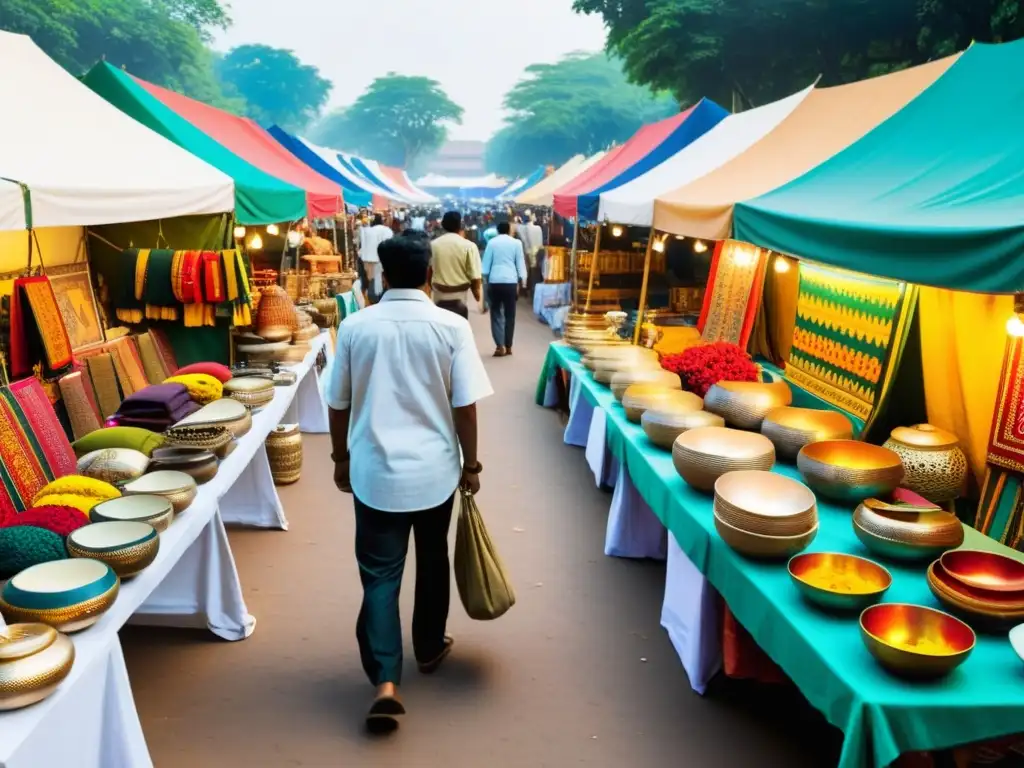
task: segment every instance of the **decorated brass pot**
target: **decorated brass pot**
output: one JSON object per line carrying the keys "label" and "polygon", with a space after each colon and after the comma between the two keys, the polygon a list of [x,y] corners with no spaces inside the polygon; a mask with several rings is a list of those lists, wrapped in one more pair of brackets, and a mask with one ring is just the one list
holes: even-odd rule
{"label": "decorated brass pot", "polygon": [[622,404],[628,420],[634,423],[639,423],[644,412],[649,409],[671,404],[677,408],[689,408],[694,411],[700,411],[702,404],[701,398],[695,394],[657,384],[634,384],[627,388],[622,397]]}
{"label": "decorated brass pot", "polygon": [[97,504],[90,512],[90,519],[93,523],[121,521],[132,521],[149,523],[158,533],[168,529],[174,518],[174,511],[172,503],[162,496],[150,495],[127,495]]}
{"label": "decorated brass pot", "polygon": [[802,447],[808,444],[821,441],[837,439],[850,439],[853,435],[853,427],[850,419],[837,411],[825,409],[814,409],[783,406],[772,410],[767,413],[761,426],[761,432],[774,443],[778,457],[788,460],[794,460]]}
{"label": "decorated brass pot", "polygon": [[188,508],[197,495],[197,485],[195,479],[186,473],[173,470],[160,470],[147,474],[127,485],[123,488],[125,495],[159,495],[171,502],[176,513],[180,514]]}
{"label": "decorated brass pot", "polygon": [[147,470],[150,460],[146,455],[136,450],[124,448],[108,448],[90,452],[78,459],[77,466],[78,474],[113,484],[129,481],[140,476]]}
{"label": "decorated brass pot", "polygon": [[936,558],[946,551],[960,546],[964,539],[963,524],[952,514],[941,510],[932,512],[899,512],[891,509],[873,508],[871,504],[861,503],[853,513],[853,527],[858,539],[872,552],[887,559],[911,561]]}
{"label": "decorated brass pot", "polygon": [[894,428],[884,446],[901,456],[905,470],[905,477],[900,485],[917,493],[930,501],[940,504],[953,499],[960,495],[968,474],[968,462],[955,434],[928,424],[920,424],[915,426]]}
{"label": "decorated brass pot", "polygon": [[207,483],[215,477],[219,469],[219,462],[215,454],[204,448],[179,446],[156,449],[153,453],[151,465],[152,470],[168,470],[182,472],[191,476],[197,484]]}
{"label": "decorated brass pot", "polygon": [[806,483],[817,493],[838,502],[855,503],[869,497],[887,495],[898,486],[903,477],[904,471],[900,457],[889,449],[855,440],[830,440],[811,444],[803,447],[797,457],[797,466]]}
{"label": "decorated brass pot", "polygon": [[70,672],[75,659],[75,647],[67,636],[44,624],[38,623],[12,624],[0,630],[0,710],[15,710],[38,702],[50,696]]}
{"label": "decorated brass pot", "polygon": [[724,427],[725,422],[720,416],[701,410],[693,410],[689,404],[668,402],[645,411],[641,417],[641,424],[649,440],[660,448],[671,450],[677,437],[684,432],[701,427]]}
{"label": "decorated brass pot", "polygon": [[271,402],[274,397],[274,385],[271,380],[258,377],[249,377],[239,378],[235,377],[224,384],[224,393],[251,409],[261,408]]}
{"label": "decorated brass pot", "polygon": [[740,429],[759,430],[766,415],[774,409],[789,405],[792,400],[792,393],[786,381],[778,381],[769,383],[753,382],[732,382],[724,381],[711,386],[704,398],[705,409],[722,416],[728,425]]}
{"label": "decorated brass pot", "polygon": [[937,678],[949,673],[966,660],[975,646],[975,633],[968,625],[953,616],[931,608],[908,604],[885,603],[868,607],[860,616],[861,635],[867,649],[883,668],[897,675],[917,679]]}
{"label": "decorated brass pot", "polygon": [[891,585],[892,577],[886,569],[870,560],[842,553],[815,552],[798,555],[789,560],[788,571],[793,581],[805,599],[827,609],[848,611],[861,610],[879,601]]}
{"label": "decorated brass pot", "polygon": [[742,470],[770,470],[774,464],[775,457],[774,447],[769,440],[761,435],[720,427],[705,427],[688,431],[679,435],[672,447],[673,463],[680,476],[692,487],[708,492],[713,492],[717,479],[728,472]]}
{"label": "decorated brass pot", "polygon": [[153,562],[158,554],[160,540],[158,532],[148,523],[133,521],[114,521],[88,524],[70,533],[67,538],[67,549],[72,558],[91,558],[106,563],[123,579],[131,578],[141,572]]}
{"label": "decorated brass pot", "polygon": [[621,400],[627,388],[638,383],[659,385],[668,388],[681,390],[681,381],[678,375],[658,367],[650,366],[621,371],[613,375],[610,384],[613,394],[617,400]]}
{"label": "decorated brass pot", "polygon": [[714,519],[717,532],[731,549],[747,557],[761,559],[781,559],[790,557],[806,548],[814,539],[818,530],[817,524],[810,530],[796,536],[773,536],[754,533],[737,528],[728,524],[716,513]]}

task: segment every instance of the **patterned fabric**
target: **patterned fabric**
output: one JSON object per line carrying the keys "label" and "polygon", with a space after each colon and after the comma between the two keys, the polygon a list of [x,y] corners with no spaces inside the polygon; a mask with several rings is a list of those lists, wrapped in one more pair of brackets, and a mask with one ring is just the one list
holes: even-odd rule
{"label": "patterned fabric", "polygon": [[10,339],[12,374],[16,378],[30,375],[35,364],[41,361],[44,375],[50,378],[58,376],[69,371],[73,363],[72,347],[49,278],[45,276],[18,278],[14,283],[11,304],[11,335]]}
{"label": "patterned fabric", "polygon": [[113,415],[120,406],[122,398],[112,355],[106,352],[87,358],[88,370],[96,396],[97,404],[102,418],[106,419]]}
{"label": "patterned fabric", "polygon": [[252,324],[251,312],[252,306],[252,297],[244,262],[240,253],[236,250],[226,250],[221,252],[225,275],[225,287],[227,299],[233,306],[233,326],[247,326]]}
{"label": "patterned fabric", "polygon": [[174,321],[178,319],[177,303],[173,287],[173,267],[176,251],[162,249],[151,249],[149,253],[144,275],[143,296],[145,304],[145,317],[149,319]]}
{"label": "patterned fabric", "polygon": [[1008,337],[990,437],[987,461],[991,465],[1018,472],[1024,472],[1024,339],[1017,337]]}
{"label": "patterned fabric", "polygon": [[109,343],[104,348],[111,353],[121,390],[126,397],[131,394],[145,388],[149,385],[144,369],[133,339],[129,337],[123,337]]}
{"label": "patterned fabric", "polygon": [[1024,539],[1024,509],[1020,476],[999,468],[989,467],[986,471],[981,490],[981,494],[972,526],[984,534],[1012,548],[1020,550]]}
{"label": "patterned fabric", "polygon": [[172,346],[165,332],[159,328],[151,327],[149,333],[157,352],[168,375],[170,375],[177,371],[179,366]]}
{"label": "patterned fabric", "polygon": [[[140,299],[142,289],[136,285],[139,274],[138,267],[141,251],[137,249],[125,249],[122,253],[124,263],[123,268],[124,274],[119,274],[115,276],[116,285],[112,286],[112,301],[117,319],[122,322],[134,324],[139,323],[143,320],[143,305]],[[145,266],[141,273],[144,286]],[[147,249],[145,257],[149,258]]]}
{"label": "patterned fabric", "polygon": [[729,342],[746,349],[756,318],[765,280],[766,255],[760,250],[746,244],[730,240],[718,242],[713,257],[702,309],[698,325],[702,343]]}
{"label": "patterned fabric", "polygon": [[164,369],[163,363],[149,332],[137,335],[136,341],[146,378],[149,383],[158,383],[164,380],[171,373]]}
{"label": "patterned fabric", "polygon": [[870,421],[889,389],[906,341],[917,297],[917,288],[907,284],[828,269],[801,262],[796,322],[792,347],[785,372],[789,379],[831,404],[866,422]]}
{"label": "patterned fabric", "polygon": [[202,286],[203,300],[209,303],[215,304],[227,301],[227,295],[223,271],[221,254],[213,251],[203,251],[202,256]]}
{"label": "patterned fabric", "polygon": [[61,394],[71,425],[73,437],[77,439],[91,432],[101,428],[101,421],[89,378],[79,370],[61,378],[58,382]]}

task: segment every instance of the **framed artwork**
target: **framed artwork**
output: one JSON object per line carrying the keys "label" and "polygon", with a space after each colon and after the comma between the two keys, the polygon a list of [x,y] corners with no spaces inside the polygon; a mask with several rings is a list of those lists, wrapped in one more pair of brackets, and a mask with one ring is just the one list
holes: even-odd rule
{"label": "framed artwork", "polygon": [[64,321],[73,351],[101,343],[105,340],[87,261],[72,264],[46,268],[45,273],[49,278],[57,301],[58,307]]}

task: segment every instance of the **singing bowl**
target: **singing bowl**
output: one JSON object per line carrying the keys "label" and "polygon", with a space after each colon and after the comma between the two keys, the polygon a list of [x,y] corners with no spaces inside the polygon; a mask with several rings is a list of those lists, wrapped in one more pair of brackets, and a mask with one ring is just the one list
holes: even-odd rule
{"label": "singing bowl", "polygon": [[722,427],[704,427],[686,431],[678,436],[672,447],[673,463],[680,476],[692,487],[708,492],[713,491],[717,480],[728,472],[744,470],[770,470],[775,463],[774,447],[769,440],[761,435]]}
{"label": "singing bowl", "polygon": [[815,552],[798,555],[789,560],[788,571],[793,581],[804,598],[813,603],[827,609],[845,611],[861,610],[879,601],[891,585],[892,577],[886,569],[870,560],[848,554]]}
{"label": "singing bowl", "polygon": [[898,486],[904,475],[902,461],[896,453],[888,449],[856,440],[829,440],[806,445],[798,453],[797,466],[806,483],[817,493],[838,502],[847,503],[857,503],[868,497],[885,496]]}
{"label": "singing bowl", "polygon": [[874,509],[863,503],[854,510],[853,521],[854,532],[863,545],[873,553],[887,559],[907,561],[934,559],[946,551],[961,546],[964,539],[963,525],[955,515],[944,511],[928,512],[902,512]]}
{"label": "singing bowl", "polygon": [[252,419],[251,412],[241,402],[229,397],[225,397],[208,404],[196,412],[179,421],[176,426],[223,426],[228,428],[237,439],[243,436],[252,428]]}
{"label": "singing bowl", "polygon": [[947,572],[940,559],[930,565],[927,572],[927,580],[932,591],[941,601],[954,608],[984,617],[1001,618],[1024,617],[1024,592],[1001,592],[975,588],[964,584]]}
{"label": "singing bowl", "polygon": [[104,502],[94,507],[90,513],[90,519],[93,523],[114,522],[124,521],[146,523],[153,527],[158,533],[167,530],[174,518],[174,508],[170,501],[161,496],[151,495],[130,495]]}
{"label": "singing bowl", "polygon": [[152,470],[168,470],[179,471],[189,475],[199,484],[203,484],[213,479],[217,474],[219,467],[219,462],[215,454],[204,448],[181,446],[156,449],[153,454],[151,464]]}
{"label": "singing bowl", "polygon": [[817,525],[817,509],[814,494],[803,483],[770,471],[745,470],[726,473],[715,482],[715,513],[728,525],[750,533],[772,536],[799,536]]}
{"label": "singing bowl", "polygon": [[678,375],[663,369],[659,367],[648,367],[619,372],[613,375],[610,382],[611,389],[616,399],[621,400],[625,390],[634,384],[654,384],[681,391],[681,381]]}
{"label": "singing bowl", "polygon": [[735,527],[722,520],[716,512],[714,519],[716,529],[723,540],[733,550],[746,557],[758,559],[779,559],[791,557],[805,549],[814,539],[818,531],[818,525],[797,536],[773,536],[753,533]]}
{"label": "singing bowl", "polygon": [[88,524],[72,532],[67,538],[67,548],[71,558],[91,558],[105,563],[111,567],[120,578],[127,579],[140,573],[154,561],[159,551],[159,535],[153,526],[145,522],[127,521],[113,521]]}
{"label": "singing bowl", "polygon": [[976,637],[974,632],[967,624],[948,614],[928,607],[897,603],[885,603],[867,607],[860,615],[861,636],[869,652],[883,668],[896,675],[916,679],[929,679],[945,676],[966,660],[975,646]]}
{"label": "singing bowl", "polygon": [[0,612],[10,622],[44,623],[62,632],[75,632],[91,626],[112,606],[118,594],[120,581],[116,573],[105,563],[92,559],[75,558],[44,563],[30,567],[12,577],[0,592]]}
{"label": "singing bowl", "polygon": [[681,408],[689,408],[693,411],[701,411],[702,399],[697,395],[677,389],[655,384],[634,384],[626,389],[622,398],[622,404],[628,420],[634,423],[640,423],[642,416],[647,410],[664,405]]}
{"label": "singing bowl", "polygon": [[943,569],[954,579],[972,588],[1000,593],[1020,593],[1024,596],[1024,562],[998,553],[975,550],[956,550],[944,553],[940,559]]}
{"label": "singing bowl", "polygon": [[75,646],[68,637],[47,625],[39,623],[10,624],[0,630],[0,710],[8,711],[25,707],[43,700],[53,693],[70,672],[75,659]]}
{"label": "singing bowl", "polygon": [[662,370],[659,362],[656,358],[627,356],[621,358],[601,361],[595,364],[593,372],[594,379],[599,383],[610,385],[613,377],[618,373],[623,372],[645,370],[658,371]]}
{"label": "singing bowl", "polygon": [[688,404],[667,402],[645,411],[641,418],[641,425],[649,440],[660,448],[671,450],[676,438],[684,432],[701,427],[724,427],[725,422],[721,417],[702,410],[692,410]]}
{"label": "singing bowl", "polygon": [[761,432],[774,443],[778,457],[794,461],[801,448],[811,443],[836,439],[850,439],[853,435],[853,427],[851,421],[838,411],[784,406],[773,409],[766,414],[761,426]]}
{"label": "singing bowl", "polygon": [[108,448],[89,452],[77,460],[77,473],[84,476],[100,480],[114,485],[134,479],[142,475],[147,470],[150,459],[142,452],[126,448]]}
{"label": "singing bowl", "polygon": [[159,495],[171,502],[176,513],[184,512],[195,498],[197,494],[197,486],[195,480],[189,475],[180,471],[166,470],[160,470],[146,475],[126,485],[123,490],[126,495]]}
{"label": "singing bowl", "polygon": [[740,429],[759,430],[766,415],[774,409],[789,405],[792,400],[792,393],[787,383],[783,381],[769,383],[753,382],[735,382],[723,381],[712,386],[704,397],[705,409],[723,417],[728,425]]}

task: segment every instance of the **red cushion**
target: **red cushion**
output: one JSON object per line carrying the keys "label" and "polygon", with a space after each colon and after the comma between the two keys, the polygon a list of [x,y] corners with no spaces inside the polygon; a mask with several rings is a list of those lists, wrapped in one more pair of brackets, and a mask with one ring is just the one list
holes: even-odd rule
{"label": "red cushion", "polygon": [[17,514],[9,515],[0,527],[25,526],[39,527],[48,530],[61,536],[65,536],[89,523],[89,519],[78,509],[70,507],[50,505],[30,509]]}
{"label": "red cushion", "polygon": [[205,374],[212,376],[222,383],[226,382],[232,378],[231,371],[227,366],[213,362],[202,362],[190,364],[179,369],[172,375]]}

